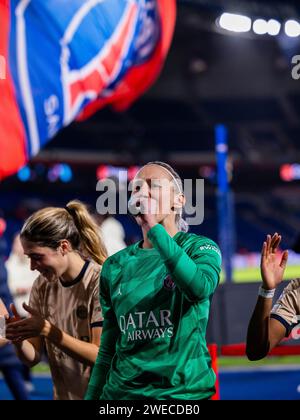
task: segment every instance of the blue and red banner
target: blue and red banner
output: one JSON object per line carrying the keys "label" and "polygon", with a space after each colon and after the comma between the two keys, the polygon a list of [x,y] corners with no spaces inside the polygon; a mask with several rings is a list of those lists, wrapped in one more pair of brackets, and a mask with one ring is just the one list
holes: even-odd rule
{"label": "blue and red banner", "polygon": [[0,179],[14,173],[42,148],[60,129],[73,121],[85,119],[104,106],[111,105],[118,111],[124,110],[151,86],[159,74],[170,46],[175,24],[176,0],[0,0],[0,57],[5,63],[5,77],[0,77]]}

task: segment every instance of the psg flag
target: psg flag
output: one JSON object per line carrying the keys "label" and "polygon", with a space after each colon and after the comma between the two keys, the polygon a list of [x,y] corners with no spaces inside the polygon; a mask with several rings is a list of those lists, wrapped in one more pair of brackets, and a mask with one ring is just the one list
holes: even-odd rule
{"label": "psg flag", "polygon": [[169,49],[174,31],[176,10],[176,0],[0,0],[0,180],[14,173],[39,151],[60,129],[73,121],[85,119],[106,105],[110,105],[117,111],[125,110],[157,79]]}

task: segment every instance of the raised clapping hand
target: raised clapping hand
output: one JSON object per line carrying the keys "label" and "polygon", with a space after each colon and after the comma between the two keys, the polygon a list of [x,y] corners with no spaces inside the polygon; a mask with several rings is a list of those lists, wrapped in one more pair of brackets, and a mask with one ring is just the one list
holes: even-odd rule
{"label": "raised clapping hand", "polygon": [[261,272],[263,283],[263,289],[268,290],[276,289],[283,280],[284,274],[288,259],[288,251],[284,251],[280,259],[279,259],[277,254],[282,237],[276,233],[275,233],[272,238],[269,234],[266,241],[263,245],[261,260]]}
{"label": "raised clapping hand", "polygon": [[0,298],[0,316],[5,316],[3,317],[8,318],[9,316],[8,312],[2,300]]}
{"label": "raised clapping hand", "polygon": [[[0,298],[0,316],[5,318],[6,319],[10,318],[7,310],[2,300]],[[9,341],[3,338],[0,338],[0,348],[7,344],[8,342]]]}
{"label": "raised clapping hand", "polygon": [[29,306],[23,303],[23,307],[30,315],[30,317],[25,319],[21,319],[14,305],[11,305],[11,310],[14,316],[8,320],[8,324],[6,330],[6,335],[7,339],[13,342],[20,342],[30,338],[40,336],[42,332],[45,325],[45,320],[34,310]]}

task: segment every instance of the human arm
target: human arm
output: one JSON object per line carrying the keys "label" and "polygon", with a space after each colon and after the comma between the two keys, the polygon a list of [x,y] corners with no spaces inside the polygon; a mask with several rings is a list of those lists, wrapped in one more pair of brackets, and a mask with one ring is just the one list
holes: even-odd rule
{"label": "human arm", "polygon": [[157,203],[156,199],[143,197],[139,199],[142,211],[135,217],[143,230],[144,236],[146,233],[148,239],[152,245],[159,253],[169,273],[179,289],[188,299],[193,302],[208,298],[213,294],[219,282],[222,260],[220,251],[217,245],[212,241],[206,238],[201,239],[199,236],[193,243],[189,250],[184,250],[168,232],[162,224],[158,223],[157,212]]}
{"label": "human arm", "polygon": [[7,329],[7,338],[15,344],[19,358],[26,364],[32,366],[38,363],[41,357],[41,351],[43,340],[48,340],[65,353],[71,357],[83,363],[90,365],[94,364],[99,350],[101,333],[102,327],[92,328],[92,339],[90,344],[71,336],[40,316],[38,312],[24,304],[24,309],[30,314],[29,318],[22,320],[20,319],[9,322]]}
{"label": "human arm", "polygon": [[[253,361],[262,359],[275,347],[279,344],[286,334],[286,329],[284,325],[276,319],[271,317],[273,299],[259,296],[248,328],[246,352],[249,359]],[[288,251],[284,252],[279,261],[276,254],[281,241],[281,236],[275,234],[272,238],[269,234],[266,241],[263,245],[261,260],[261,274],[263,283],[262,288],[267,291],[274,290],[282,283],[288,258]]]}
{"label": "human arm", "polygon": [[162,225],[157,224],[148,231],[147,235],[153,246],[159,251],[160,255],[177,287],[183,292],[190,301],[199,301],[207,298],[213,294],[219,282],[219,277],[221,270],[221,255],[217,246],[211,241],[207,239],[203,242],[199,240],[193,244],[194,249],[191,250],[191,256],[186,253],[168,233]]}
{"label": "human arm", "polygon": [[[9,316],[7,309],[4,303],[0,297],[0,316],[2,319],[3,324],[5,329],[5,323]],[[6,345],[9,341],[5,338],[0,338],[0,348]]]}

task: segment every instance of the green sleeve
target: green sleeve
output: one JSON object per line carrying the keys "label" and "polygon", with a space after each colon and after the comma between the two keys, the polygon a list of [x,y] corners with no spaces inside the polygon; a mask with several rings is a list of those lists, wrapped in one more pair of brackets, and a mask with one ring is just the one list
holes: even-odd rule
{"label": "green sleeve", "polygon": [[148,237],[152,244],[159,252],[169,272],[177,286],[191,302],[198,301],[209,298],[214,292],[219,282],[221,267],[221,254],[219,249],[214,242],[208,239],[197,236],[190,250],[188,255],[167,232],[162,225],[158,224],[149,230]]}
{"label": "green sleeve", "polygon": [[97,359],[93,369],[88,388],[85,396],[85,400],[99,400],[106,382],[111,366],[112,360],[116,351],[116,343],[120,332],[111,303],[107,278],[105,277],[106,273],[106,263],[105,263],[102,270],[100,280],[100,301],[102,308],[104,318],[103,327],[101,338],[101,343]]}

